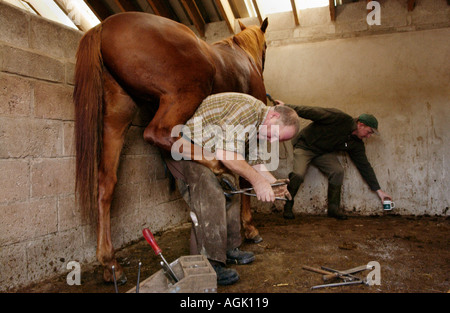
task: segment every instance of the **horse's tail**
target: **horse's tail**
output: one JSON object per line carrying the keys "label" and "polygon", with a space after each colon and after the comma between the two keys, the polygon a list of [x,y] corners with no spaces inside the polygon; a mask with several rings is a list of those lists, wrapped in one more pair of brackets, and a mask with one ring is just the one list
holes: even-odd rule
{"label": "horse's tail", "polygon": [[102,144],[103,118],[102,120],[103,100],[103,81],[102,77],[103,67],[103,63],[101,51],[101,32],[102,28],[100,24],[86,33],[81,40],[78,48],[76,65],[75,70],[75,86],[73,96],[75,108],[76,166],[76,176],[75,189],[77,196],[77,200],[84,214],[83,216],[92,218],[97,208],[98,188],[98,167],[101,154]]}

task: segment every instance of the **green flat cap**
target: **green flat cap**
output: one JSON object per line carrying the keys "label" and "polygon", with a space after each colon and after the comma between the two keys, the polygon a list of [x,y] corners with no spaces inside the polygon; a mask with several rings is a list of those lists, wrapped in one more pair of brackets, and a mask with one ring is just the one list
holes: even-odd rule
{"label": "green flat cap", "polygon": [[359,121],[368,126],[371,127],[376,134],[379,134],[378,129],[378,122],[376,118],[373,115],[364,113],[366,114],[361,114],[358,119]]}

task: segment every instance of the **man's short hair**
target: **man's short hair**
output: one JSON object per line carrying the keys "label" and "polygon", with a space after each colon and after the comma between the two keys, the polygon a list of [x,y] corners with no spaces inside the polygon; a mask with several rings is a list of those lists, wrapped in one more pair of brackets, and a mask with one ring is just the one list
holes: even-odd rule
{"label": "man's short hair", "polygon": [[274,107],[275,112],[279,113],[280,115],[280,121],[282,125],[287,126],[291,126],[295,127],[295,133],[299,133],[298,132],[300,128],[300,120],[295,110],[286,106],[285,106],[278,105]]}

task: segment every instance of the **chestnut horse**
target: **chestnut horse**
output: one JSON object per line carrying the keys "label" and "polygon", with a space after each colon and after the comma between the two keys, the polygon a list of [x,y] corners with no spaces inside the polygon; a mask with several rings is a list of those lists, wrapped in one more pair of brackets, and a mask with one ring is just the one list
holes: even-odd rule
{"label": "chestnut horse", "polygon": [[[103,276],[105,281],[112,281],[111,266],[115,266],[117,278],[125,282],[123,270],[116,260],[111,240],[110,219],[110,209],[117,178],[119,159],[125,135],[138,108],[151,110],[153,117],[144,132],[144,140],[166,151],[170,151],[172,145],[178,138],[171,137],[171,130],[175,125],[184,124],[193,114],[199,105],[208,95],[223,92],[240,92],[249,94],[266,103],[266,93],[262,75],[266,51],[265,32],[268,25],[267,19],[259,26],[246,27],[240,22],[242,31],[237,35],[211,45],[201,40],[186,26],[168,19],[145,13],[129,12],[111,16],[83,36],[78,47],[75,75],[74,101],[75,107],[76,159],[76,189],[80,206],[86,212],[98,210],[97,225],[97,259],[105,268]],[[242,218],[247,238],[253,238],[260,235],[252,224],[249,200],[247,196],[242,203]],[[217,174],[223,173],[225,168],[216,160],[208,161],[199,161]]]}

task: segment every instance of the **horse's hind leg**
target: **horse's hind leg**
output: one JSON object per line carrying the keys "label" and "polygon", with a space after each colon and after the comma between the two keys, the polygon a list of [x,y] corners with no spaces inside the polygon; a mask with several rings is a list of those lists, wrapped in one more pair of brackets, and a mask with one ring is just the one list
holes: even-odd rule
{"label": "horse's hind leg", "polygon": [[103,128],[103,144],[98,174],[98,214],[97,237],[97,258],[101,264],[105,267],[103,277],[106,282],[113,282],[112,267],[114,264],[116,277],[121,284],[127,281],[122,268],[115,259],[114,250],[111,239],[110,211],[113,194],[117,180],[117,171],[119,163],[120,154],[123,146],[125,136],[137,107],[134,102],[111,76],[107,71],[104,75],[104,105]]}

